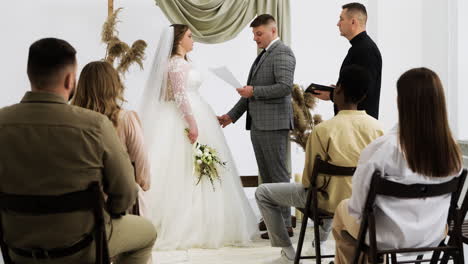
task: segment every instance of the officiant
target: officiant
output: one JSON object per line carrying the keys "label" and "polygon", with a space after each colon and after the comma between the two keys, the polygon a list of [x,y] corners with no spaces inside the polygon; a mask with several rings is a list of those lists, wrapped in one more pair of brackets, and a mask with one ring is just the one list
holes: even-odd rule
{"label": "officiant", "polygon": [[[370,115],[377,119],[379,114],[379,105],[381,85],[382,59],[380,52],[376,44],[369,36],[366,31],[367,14],[366,7],[359,3],[350,3],[342,6],[342,11],[337,24],[341,35],[350,41],[351,45],[340,69],[339,83],[341,79],[341,72],[344,67],[355,64],[364,68],[370,73],[369,88],[366,98],[358,105],[358,110],[364,110]],[[317,91],[315,97],[324,100],[329,100],[333,101],[333,93],[326,91]],[[339,110],[334,103],[334,111],[336,116]]]}

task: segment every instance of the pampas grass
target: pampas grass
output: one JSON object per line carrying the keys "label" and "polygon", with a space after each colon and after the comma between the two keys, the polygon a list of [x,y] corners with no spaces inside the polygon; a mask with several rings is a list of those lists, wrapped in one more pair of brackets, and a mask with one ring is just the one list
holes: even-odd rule
{"label": "pampas grass", "polygon": [[147,46],[146,42],[142,40],[138,40],[133,43],[133,44],[130,50],[129,49],[122,58],[118,67],[117,66],[117,71],[123,74],[127,72],[129,68],[132,63],[137,63],[142,71],[143,69],[144,52]]}
{"label": "pampas grass", "polygon": [[120,41],[117,37],[113,37],[108,43],[107,54],[106,61],[107,61],[113,65],[116,58],[120,58],[123,55],[129,50],[129,46],[124,42]]}
{"label": "pampas grass", "polygon": [[294,83],[292,93],[292,100],[294,128],[290,135],[290,140],[297,143],[299,145],[305,150],[308,138],[314,127],[314,126],[323,121],[320,115],[314,115],[313,117],[310,111],[314,109],[316,105],[316,99],[312,95],[308,93],[304,93],[304,89],[298,85]]}
{"label": "pampas grass", "polygon": [[[106,54],[104,59],[116,68],[119,73],[123,76],[127,73],[129,69],[132,64],[137,63],[143,71],[143,61],[145,58],[145,50],[147,46],[146,42],[142,40],[138,40],[133,43],[131,47],[126,43],[120,40],[117,35],[118,31],[116,30],[116,26],[119,21],[118,16],[119,12],[124,8],[118,8],[113,14],[109,16],[103,26],[101,35],[101,39],[103,43],[107,44]],[[118,60],[117,66],[113,65]]]}
{"label": "pampas grass", "polygon": [[118,33],[116,29],[116,24],[121,21],[116,20],[119,13],[123,8],[117,8],[119,9],[115,10],[113,14],[109,16],[103,26],[101,37],[103,43],[109,43],[113,38]]}

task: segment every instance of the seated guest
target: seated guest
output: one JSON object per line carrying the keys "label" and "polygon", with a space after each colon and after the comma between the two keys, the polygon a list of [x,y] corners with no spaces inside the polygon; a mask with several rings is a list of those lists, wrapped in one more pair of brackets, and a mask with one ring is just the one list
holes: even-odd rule
{"label": "seated guest", "polygon": [[[368,72],[355,64],[343,69],[340,80],[334,92],[335,102],[341,110],[335,117],[316,126],[308,139],[306,150],[306,157],[302,180],[303,184],[291,183],[281,183],[263,184],[258,187],[256,193],[256,200],[267,227],[269,237],[273,247],[282,247],[281,258],[272,263],[293,263],[295,252],[281,217],[280,206],[305,207],[306,201],[307,189],[310,185],[309,178],[313,170],[315,157],[319,155],[324,160],[334,165],[350,167],[356,167],[361,151],[371,142],[382,135],[383,131],[379,122],[364,111],[358,111],[357,106],[365,97],[368,86]],[[322,187],[325,196],[319,193],[319,207],[332,213],[341,200],[351,196],[351,177],[334,177],[319,175],[318,180],[318,187]],[[325,220],[321,230],[320,241],[325,242],[331,229],[331,220]]]}
{"label": "seated guest", "polygon": [[139,186],[138,199],[140,214],[141,215],[149,218],[149,211],[146,205],[148,201],[144,198],[144,191],[148,190],[150,186],[150,165],[148,159],[148,155],[143,142],[143,132],[141,127],[141,123],[136,112],[124,110],[121,105],[124,100],[123,96],[124,88],[117,72],[110,64],[104,61],[96,61],[88,64],[82,69],[72,104],[99,112],[107,116],[112,122],[117,131],[120,139],[128,153],[131,161],[135,164],[135,179]]}
{"label": "seated guest", "polygon": [[[356,239],[363,209],[367,197],[372,176],[375,170],[379,170],[385,179],[404,184],[437,184],[451,180],[459,174],[462,168],[460,149],[451,134],[448,122],[444,93],[440,78],[432,71],[425,68],[417,68],[408,71],[400,77],[397,83],[397,101],[399,116],[399,123],[384,136],[376,140],[363,150],[355,173],[353,177],[353,191],[350,199],[342,201],[337,208],[333,223],[333,235],[336,241],[336,252],[335,263],[351,263],[354,252],[354,245],[341,235],[344,229]],[[444,237],[450,199],[450,195],[429,198],[409,200],[394,199],[390,197],[378,196],[375,202],[375,207],[377,246],[382,249],[391,248],[437,246]]]}
{"label": "seated guest", "polygon": [[[0,192],[25,195],[58,195],[86,189],[92,181],[99,181],[107,198],[104,213],[111,257],[119,255],[119,263],[146,264],[151,255],[151,250],[156,238],[156,231],[151,222],[141,217],[131,215],[121,216],[135,201],[137,193],[133,167],[122,145],[112,124],[107,117],[99,113],[67,104],[75,89],[77,65],[74,48],[65,41],[53,38],[45,38],[30,45],[27,69],[32,91],[26,93],[20,103],[0,109]],[[23,250],[34,249],[51,250],[70,246],[81,240],[83,235],[90,232],[94,222],[91,215],[78,212],[41,216],[36,216],[2,213],[3,235],[10,247]],[[10,254],[15,263],[94,263],[95,247],[91,245],[68,256],[44,260],[20,255],[13,250]]]}

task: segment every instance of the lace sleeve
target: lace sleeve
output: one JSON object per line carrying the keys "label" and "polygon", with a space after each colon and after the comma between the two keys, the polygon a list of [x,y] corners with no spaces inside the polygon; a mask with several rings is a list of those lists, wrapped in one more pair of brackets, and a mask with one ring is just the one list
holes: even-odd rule
{"label": "lace sleeve", "polygon": [[170,61],[168,72],[168,80],[170,84],[170,89],[169,94],[172,94],[174,100],[183,117],[186,121],[190,128],[196,125],[192,112],[190,104],[185,89],[189,67],[190,66],[186,61],[181,58],[176,58]]}

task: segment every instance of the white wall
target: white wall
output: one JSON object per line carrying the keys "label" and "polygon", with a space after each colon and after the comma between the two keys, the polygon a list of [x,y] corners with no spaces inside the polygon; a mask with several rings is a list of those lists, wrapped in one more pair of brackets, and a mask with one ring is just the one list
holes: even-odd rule
{"label": "white wall", "polygon": [[[29,87],[25,71],[28,48],[33,41],[43,37],[51,36],[67,39],[78,51],[79,71],[89,61],[102,59],[106,47],[100,43],[100,31],[107,14],[107,1],[86,0],[76,1],[50,0],[16,0],[3,2],[0,20],[0,33],[2,37],[0,44],[0,107],[18,102]],[[462,73],[452,77],[449,73],[447,56],[454,53],[450,50],[451,44],[439,39],[447,35],[450,8],[439,0],[421,1],[393,0],[389,1],[360,1],[368,6],[369,16],[368,31],[379,47],[383,57],[383,67],[380,118],[386,129],[391,128],[397,119],[395,83],[398,77],[409,68],[427,65],[437,69],[445,84],[450,78],[461,84],[467,83],[468,69],[466,59],[456,60],[456,71]],[[346,39],[340,36],[336,25],[342,5],[349,1],[337,0],[296,1],[291,1],[292,47],[297,59],[295,82],[305,86],[311,82],[331,84],[336,82],[341,63],[350,45]],[[250,28],[246,28],[233,40],[217,45],[196,44],[190,58],[205,74],[205,80],[201,92],[217,114],[225,113],[238,99],[237,92],[207,71],[208,67],[227,65],[242,82],[246,81],[249,68],[256,55],[255,44],[252,40]],[[121,15],[122,22],[118,26],[121,39],[128,42],[141,38],[149,43],[145,71],[141,71],[136,67],[132,68],[125,81],[127,89],[126,94],[129,108],[136,109],[145,83],[160,33],[170,23],[152,0],[115,0],[115,7],[125,7]],[[244,130],[245,122],[242,120],[224,130],[241,175],[256,174],[256,164],[248,133]],[[467,19],[460,15],[456,23],[460,25],[455,33],[458,47],[468,47]],[[293,172],[301,172],[303,164],[303,150],[293,145]],[[320,102],[315,110],[327,119],[333,116],[332,103]],[[460,114],[452,118],[458,125],[460,137],[468,138],[468,126]],[[449,87],[457,90],[455,110],[462,114],[463,98],[468,98],[466,90]],[[466,1],[459,0],[457,4],[458,10],[468,10]],[[456,54],[467,56],[468,51],[460,48]]]}
{"label": "white wall", "polygon": [[464,0],[457,0],[457,22],[458,26],[455,33],[457,37],[456,42],[456,52],[451,56],[457,58],[456,65],[456,72],[459,74],[455,76],[458,90],[458,92],[456,100],[457,110],[458,138],[468,140],[468,120],[467,116],[468,108],[468,36],[468,16],[466,16],[468,9],[468,2]]}

